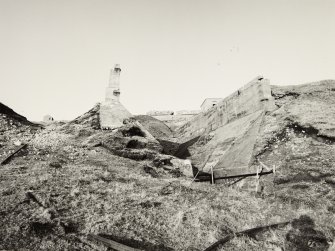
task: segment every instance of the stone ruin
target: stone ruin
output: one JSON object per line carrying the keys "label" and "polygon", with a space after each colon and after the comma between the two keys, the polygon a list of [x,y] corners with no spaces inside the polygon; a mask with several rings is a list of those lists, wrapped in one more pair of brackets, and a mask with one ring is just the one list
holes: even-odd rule
{"label": "stone ruin", "polygon": [[[266,112],[275,109],[274,99],[271,94],[271,89],[268,79],[258,76],[247,84],[235,92],[224,99],[218,98],[210,98],[205,100],[201,105],[202,111],[152,111],[146,114],[162,121],[174,130],[173,136],[166,140],[169,144],[163,144],[164,152],[168,152],[172,155],[182,158],[189,158],[196,167],[204,172],[208,172],[214,170],[216,178],[226,176],[226,172],[230,170],[244,168],[241,172],[249,171],[253,156],[254,148],[257,141],[258,132]],[[115,65],[111,72],[109,84],[106,90],[106,97],[104,102],[100,106],[100,129],[114,129],[122,127],[126,121],[133,116],[130,113],[120,102],[120,76],[121,70],[119,65]],[[204,137],[213,138],[207,144],[203,145],[198,142],[205,140]],[[170,147],[171,143],[177,146],[175,151],[167,151],[166,146]]]}
{"label": "stone ruin", "polygon": [[120,103],[120,77],[121,69],[119,64],[116,64],[114,68],[111,70],[109,84],[106,89],[106,93],[105,100],[100,106],[100,129],[114,129],[119,127],[123,125],[123,120],[129,118],[133,115]]}
{"label": "stone ruin", "polygon": [[175,130],[174,136],[175,140],[181,144],[195,140],[196,143],[187,147],[189,157],[194,165],[201,170],[205,172],[209,172],[213,171],[216,179],[231,175],[232,172],[245,173],[254,172],[255,165],[251,167],[253,161],[255,146],[258,140],[258,136],[261,125],[263,123],[265,114],[276,109],[274,99],[271,94],[271,88],[268,79],[258,76],[247,84],[227,97],[219,101],[217,104],[193,117],[186,123]]}
{"label": "stone ruin", "polygon": [[53,123],[54,122],[54,118],[50,115],[45,115],[43,118],[43,122],[48,124],[49,123]]}

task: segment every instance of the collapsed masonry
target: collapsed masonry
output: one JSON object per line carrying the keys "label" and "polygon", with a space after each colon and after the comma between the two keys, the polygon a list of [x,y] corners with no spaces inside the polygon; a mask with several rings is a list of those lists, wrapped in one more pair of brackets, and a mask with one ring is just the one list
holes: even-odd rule
{"label": "collapsed masonry", "polygon": [[213,168],[214,178],[219,179],[230,173],[238,170],[242,173],[256,173],[255,166],[252,166],[253,154],[262,121],[266,112],[276,109],[274,99],[271,94],[271,89],[268,79],[259,76],[238,90],[234,93],[218,102],[215,106],[202,112],[195,116],[185,124],[176,130],[174,140],[182,144],[186,142],[197,142],[192,145],[190,144],[184,149],[189,154],[184,156],[190,158],[193,165],[204,172],[210,172]]}

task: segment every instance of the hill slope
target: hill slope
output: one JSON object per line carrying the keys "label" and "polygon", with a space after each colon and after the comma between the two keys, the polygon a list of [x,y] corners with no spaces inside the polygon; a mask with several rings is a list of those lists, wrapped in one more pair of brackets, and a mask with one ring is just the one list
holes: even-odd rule
{"label": "hill slope", "polygon": [[[234,184],[222,184],[196,183],[185,177],[178,177],[152,166],[152,160],[146,159],[138,161],[116,155],[99,144],[89,144],[92,139],[110,140],[110,144],[128,145],[130,139],[139,139],[137,134],[131,138],[127,133],[103,131],[92,128],[90,117],[97,115],[94,111],[83,119],[78,119],[74,126],[53,126],[39,132],[31,143],[39,153],[29,151],[23,156],[19,156],[0,169],[0,192],[2,199],[0,206],[0,249],[9,250],[24,248],[28,250],[107,250],[103,245],[88,240],[87,234],[92,233],[101,235],[139,249],[148,250],[177,250],[198,251],[203,250],[225,235],[259,226],[290,221],[286,227],[269,231],[260,231],[250,237],[236,238],[215,250],[297,250],[327,250],[335,236],[335,191],[334,122],[335,81],[322,81],[308,85],[283,87],[271,87],[277,107],[274,111],[262,114],[251,162],[256,165],[258,160],[271,167],[276,166],[277,173],[261,177],[259,181],[253,177],[240,180]],[[190,153],[200,164],[215,148],[225,151],[225,144],[230,145],[229,131],[237,135],[236,145],[243,145],[243,131],[247,133],[250,124],[245,121],[244,127],[218,128],[215,132],[202,135]],[[158,135],[169,132],[159,126]],[[253,187],[249,192],[239,188]],[[256,193],[254,184],[258,181],[258,189]],[[172,166],[163,165],[166,169]]]}

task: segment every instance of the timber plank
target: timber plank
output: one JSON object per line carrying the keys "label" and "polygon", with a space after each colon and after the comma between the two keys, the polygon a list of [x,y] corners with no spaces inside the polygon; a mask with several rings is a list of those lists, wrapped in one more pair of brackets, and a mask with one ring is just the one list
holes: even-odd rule
{"label": "timber plank", "polygon": [[257,167],[240,167],[242,168],[226,169],[215,169],[213,170],[214,178],[215,180],[220,179],[236,178],[241,177],[245,177],[259,175],[263,175],[273,173],[273,170],[262,171],[260,172],[257,171]]}
{"label": "timber plank", "polygon": [[143,250],[130,247],[112,240],[96,235],[92,234],[88,234],[88,238],[89,240],[93,240],[104,244],[105,245],[117,251],[143,251]]}
{"label": "timber plank", "polygon": [[14,150],[14,152],[10,154],[2,160],[0,164],[3,165],[7,164],[13,157],[14,155],[23,149],[27,147],[28,144],[24,144],[19,146]]}
{"label": "timber plank", "polygon": [[286,221],[288,222],[283,222],[275,224],[264,226],[257,227],[239,232],[229,234],[223,238],[214,243],[203,251],[212,251],[216,250],[219,246],[223,245],[227,242],[236,237],[247,236],[253,238],[255,238],[255,235],[257,235],[257,233],[267,231],[276,229],[284,227],[291,223],[291,221]]}

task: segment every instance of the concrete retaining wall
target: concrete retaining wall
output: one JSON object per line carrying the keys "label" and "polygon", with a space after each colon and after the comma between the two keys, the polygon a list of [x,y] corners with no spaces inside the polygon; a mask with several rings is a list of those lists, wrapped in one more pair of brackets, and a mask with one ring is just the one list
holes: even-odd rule
{"label": "concrete retaining wall", "polygon": [[210,132],[232,121],[260,110],[273,110],[275,107],[274,99],[271,95],[271,88],[269,84],[269,80],[261,78],[257,78],[250,82],[229,96],[225,98],[214,107],[193,117],[192,119],[176,130],[175,137],[177,138],[182,142],[194,137],[198,136],[206,132]]}

